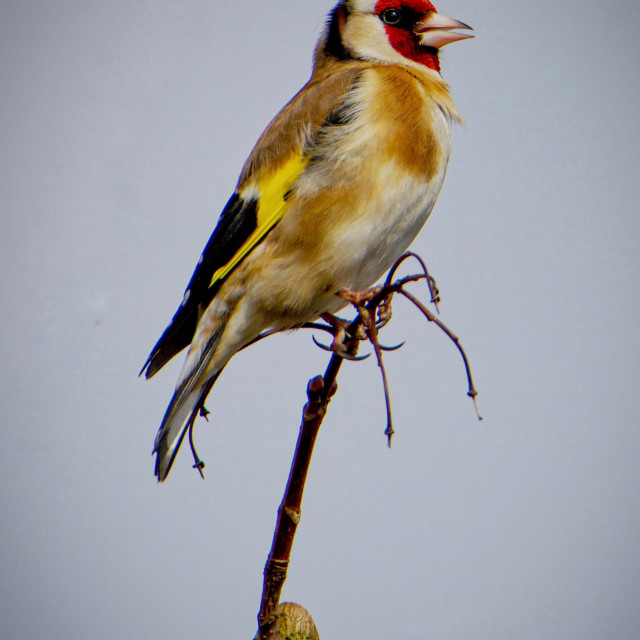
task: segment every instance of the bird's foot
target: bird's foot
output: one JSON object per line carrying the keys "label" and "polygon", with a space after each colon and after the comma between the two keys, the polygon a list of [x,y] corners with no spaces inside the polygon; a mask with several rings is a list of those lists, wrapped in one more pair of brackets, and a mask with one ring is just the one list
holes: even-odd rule
{"label": "bird's foot", "polygon": [[337,292],[337,295],[352,304],[356,309],[360,317],[360,325],[362,328],[362,336],[357,338],[364,341],[369,337],[368,332],[372,324],[372,318],[370,310],[367,306],[380,292],[382,288],[381,284],[361,291],[357,291],[349,289],[342,289]]}
{"label": "bird's foot", "polygon": [[369,302],[375,298],[382,290],[382,285],[377,285],[361,291],[357,291],[345,288],[338,291],[336,295],[344,299],[352,304],[359,309],[364,307]]}
{"label": "bird's foot", "polygon": [[369,356],[358,357],[356,354],[359,341],[368,339],[366,333],[361,324],[353,336],[348,330],[352,323],[329,313],[323,313],[320,317],[332,327],[334,337],[331,346],[327,349],[346,359],[353,360],[361,360]]}
{"label": "bird's foot", "polygon": [[[377,285],[361,291],[345,289],[338,291],[337,295],[354,305],[360,315],[363,327],[366,328],[367,336],[359,339],[366,339],[374,326],[376,332],[386,325],[392,317],[391,304],[393,293],[390,293],[381,300],[371,304],[380,294],[383,289],[383,285]],[[373,322],[372,313],[377,316],[375,323]]]}

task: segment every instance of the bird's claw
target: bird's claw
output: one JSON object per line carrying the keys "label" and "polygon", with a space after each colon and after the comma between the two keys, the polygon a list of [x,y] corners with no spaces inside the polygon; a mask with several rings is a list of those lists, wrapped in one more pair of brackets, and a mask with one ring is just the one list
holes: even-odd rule
{"label": "bird's claw", "polygon": [[369,358],[371,354],[367,354],[362,356],[356,356],[351,353],[344,341],[334,341],[330,346],[319,342],[313,335],[312,338],[313,342],[320,348],[326,351],[335,353],[345,359],[352,361],[361,361]]}
{"label": "bird's claw", "polygon": [[383,351],[390,352],[398,350],[404,346],[406,342],[405,340],[397,345],[393,346],[387,346],[379,344],[378,343],[379,348]]}

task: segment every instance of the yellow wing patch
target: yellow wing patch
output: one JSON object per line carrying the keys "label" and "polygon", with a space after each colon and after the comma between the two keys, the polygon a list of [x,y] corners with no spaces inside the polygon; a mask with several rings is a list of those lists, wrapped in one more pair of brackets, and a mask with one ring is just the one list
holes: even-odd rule
{"label": "yellow wing patch", "polygon": [[235,268],[282,218],[286,210],[287,205],[285,197],[309,162],[309,157],[300,153],[292,155],[272,173],[268,173],[257,180],[256,185],[258,193],[257,218],[257,224],[256,228],[236,252],[230,261],[215,271],[211,281],[210,286],[226,278]]}

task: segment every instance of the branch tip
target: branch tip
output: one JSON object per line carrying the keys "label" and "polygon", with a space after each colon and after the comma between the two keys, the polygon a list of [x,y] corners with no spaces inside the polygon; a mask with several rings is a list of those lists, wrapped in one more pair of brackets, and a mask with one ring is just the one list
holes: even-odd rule
{"label": "branch tip", "polygon": [[322,376],[318,375],[311,379],[308,384],[307,391],[308,398],[312,401],[316,401],[316,397],[323,392],[324,386],[324,381]]}
{"label": "branch tip", "polygon": [[479,409],[477,398],[478,394],[477,390],[473,387],[467,394],[472,400],[479,421],[483,421],[483,416],[480,414]]}

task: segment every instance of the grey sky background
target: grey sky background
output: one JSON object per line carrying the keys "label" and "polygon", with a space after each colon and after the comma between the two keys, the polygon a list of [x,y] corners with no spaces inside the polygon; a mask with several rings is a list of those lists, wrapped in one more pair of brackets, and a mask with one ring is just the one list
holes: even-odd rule
{"label": "grey sky background", "polygon": [[[453,344],[402,302],[381,338],[388,343],[407,340],[405,348],[387,357],[397,433],[392,450],[385,447],[383,395],[375,362],[347,364],[317,444],[284,597],[309,607],[323,638],[637,640],[640,627],[640,408],[638,251],[640,7],[637,2],[445,1],[438,10],[473,25],[477,39],[451,45],[442,52],[443,73],[468,124],[454,131],[454,153],[442,197],[414,248],[426,258],[443,292],[442,319],[459,335],[471,358],[485,421],[478,423],[466,392],[463,366]],[[269,339],[233,359],[207,402],[213,418],[195,431],[207,478],[201,482],[183,450],[167,483],[156,485],[150,448],[182,363],[180,357],[149,383],[135,376],[175,310],[197,260],[255,140],[268,121],[308,78],[312,49],[332,0],[221,3],[190,0],[52,2],[21,0],[0,6],[2,269],[0,508],[0,636],[11,640],[204,637],[253,638],[265,562],[295,440],[307,381],[328,362],[306,332]]]}

